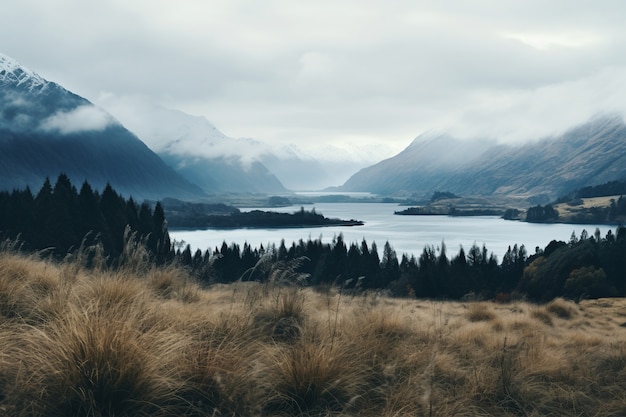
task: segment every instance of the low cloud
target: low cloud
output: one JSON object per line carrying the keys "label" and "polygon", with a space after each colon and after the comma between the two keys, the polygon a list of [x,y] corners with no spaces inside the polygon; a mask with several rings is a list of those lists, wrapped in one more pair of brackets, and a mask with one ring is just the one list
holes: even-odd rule
{"label": "low cloud", "polygon": [[64,135],[92,131],[102,131],[111,125],[115,124],[115,119],[103,110],[91,105],[84,105],[69,111],[60,111],[44,120],[40,125],[40,129],[49,132],[56,131]]}
{"label": "low cloud", "polygon": [[[0,16],[0,30],[4,51],[45,76],[93,102],[103,90],[118,96],[146,96],[151,102],[206,117],[231,137],[254,137],[278,145],[290,144],[323,156],[336,157],[329,147],[341,146],[354,152],[383,145],[398,153],[421,133],[433,129],[452,129],[455,136],[491,137],[503,142],[521,143],[580,124],[600,112],[623,112],[626,31],[623,24],[626,2],[608,0],[603,6],[583,0],[516,0],[509,2],[486,0],[476,2],[354,1],[340,2],[325,0],[305,5],[284,0],[257,2],[250,0],[223,2],[190,0],[183,9],[175,2],[139,0],[132,2],[101,2],[87,9],[77,0],[64,0],[61,5],[27,0],[7,4]],[[183,128],[156,136],[132,125],[135,109],[129,105],[126,119],[105,107],[156,150],[182,137]],[[217,155],[230,150],[215,146],[193,144],[185,151]],[[376,150],[379,159],[392,155]],[[51,127],[59,128],[59,122],[50,120]],[[239,146],[248,153],[250,146]]]}
{"label": "low cloud", "polygon": [[458,137],[490,137],[506,143],[522,143],[561,133],[596,117],[606,115],[617,115],[626,116],[626,105],[623,98],[626,94],[626,66],[617,66],[603,69],[579,79],[540,87],[535,89],[503,92],[482,92],[471,97],[473,105],[454,115],[447,122],[449,132]]}
{"label": "low cloud", "polygon": [[195,116],[157,105],[142,97],[121,97],[110,94],[105,94],[97,101],[112,114],[128,129],[134,133],[155,152],[182,156],[212,158],[227,158],[239,161],[243,164],[248,166],[265,154],[272,154],[286,157],[289,150],[283,147],[278,147],[253,139],[241,138],[237,139],[227,136],[203,116]]}

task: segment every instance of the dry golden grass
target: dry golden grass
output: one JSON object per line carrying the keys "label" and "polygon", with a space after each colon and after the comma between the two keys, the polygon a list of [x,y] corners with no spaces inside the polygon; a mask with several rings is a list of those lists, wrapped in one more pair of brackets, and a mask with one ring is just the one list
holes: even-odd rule
{"label": "dry golden grass", "polygon": [[347,295],[333,287],[320,292],[293,286],[245,282],[202,289],[183,270],[174,268],[155,269],[137,262],[116,271],[86,270],[76,263],[57,264],[11,253],[0,253],[0,416],[101,416],[357,416],[614,416],[626,414],[626,301],[622,299],[587,300],[577,304],[560,298],[542,306],[525,303],[443,302],[384,298],[373,294]]}
{"label": "dry golden grass", "polygon": [[611,204],[611,200],[617,201],[621,195],[616,195],[614,196],[607,196],[588,198],[584,198],[580,199],[581,204],[579,205],[572,206],[567,203],[561,203],[554,205],[555,210],[557,210],[560,218],[568,218],[573,216],[580,212],[581,209],[600,208],[608,208]]}
{"label": "dry golden grass", "polygon": [[554,208],[559,212],[559,216],[568,216],[576,213],[577,208],[583,208],[602,207],[600,208],[610,207],[611,203],[611,199],[616,201],[621,197],[618,195],[613,195],[611,196],[595,197],[585,198],[581,198],[580,201],[581,204],[576,206],[572,206],[566,203],[555,204]]}

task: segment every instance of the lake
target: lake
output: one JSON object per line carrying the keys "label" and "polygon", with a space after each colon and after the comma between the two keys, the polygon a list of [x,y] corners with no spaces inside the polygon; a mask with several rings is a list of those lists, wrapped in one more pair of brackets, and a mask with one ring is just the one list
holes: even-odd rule
{"label": "lake", "polygon": [[[269,244],[279,245],[283,238],[287,247],[301,239],[305,240],[321,238],[323,242],[328,243],[336,236],[342,233],[347,246],[353,242],[360,243],[364,238],[371,247],[372,242],[376,242],[380,255],[386,240],[390,243],[400,258],[403,253],[413,254],[418,258],[425,246],[430,245],[439,248],[444,241],[449,258],[457,254],[461,245],[466,252],[475,243],[479,246],[486,245],[489,252],[493,252],[500,262],[508,247],[516,244],[525,246],[529,255],[534,253],[537,246],[543,249],[552,240],[569,241],[573,231],[578,238],[584,228],[591,237],[598,227],[603,238],[609,230],[615,231],[615,226],[598,225],[550,224],[536,224],[505,220],[490,216],[467,217],[431,216],[399,216],[392,213],[404,208],[396,204],[376,203],[318,203],[304,206],[307,211],[313,208],[319,213],[331,218],[352,219],[365,221],[365,226],[344,227],[320,227],[279,229],[179,230],[170,230],[170,237],[176,241],[191,245],[192,249],[213,250],[225,241],[229,244],[235,242],[242,246],[246,242],[255,247],[262,245],[267,248]],[[285,212],[292,212],[300,209],[300,205],[280,208],[267,208],[261,209]],[[253,209],[242,208],[242,212]]]}

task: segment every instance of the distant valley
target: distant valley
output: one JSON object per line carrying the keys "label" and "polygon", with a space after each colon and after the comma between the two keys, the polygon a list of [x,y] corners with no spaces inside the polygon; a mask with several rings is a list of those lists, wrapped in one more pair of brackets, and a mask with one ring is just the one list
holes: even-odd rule
{"label": "distant valley", "polygon": [[288,191],[305,191],[320,190],[331,185],[339,185],[362,167],[378,161],[375,156],[380,154],[378,149],[358,149],[346,150],[338,146],[321,149],[323,159],[295,145],[274,145],[251,138],[234,138],[226,135],[204,117],[191,115],[178,110],[170,109],[137,99],[126,99],[105,98],[100,103],[128,128],[134,132],[160,156],[180,173],[202,187],[208,192],[222,192],[283,193]]}
{"label": "distant valley", "polygon": [[[97,190],[109,183],[122,193],[136,198],[157,200],[169,197],[185,200],[218,201],[228,195],[288,195],[294,190],[311,189],[351,175],[344,184],[326,189],[338,193],[366,192],[400,201],[426,201],[436,192],[449,192],[469,199],[470,209],[476,206],[475,201],[487,201],[486,205],[525,207],[536,204],[545,204],[580,188],[626,178],[626,126],[620,116],[598,117],[557,136],[545,138],[521,145],[503,145],[492,139],[463,140],[446,134],[427,133],[419,136],[397,155],[356,171],[369,156],[348,158],[340,146],[323,150],[331,156],[326,160],[316,159],[294,146],[274,146],[252,139],[236,139],[226,136],[205,118],[153,105],[130,103],[131,108],[120,108],[124,103],[109,102],[107,107],[124,119],[120,121],[102,108],[23,67],[13,59],[0,54],[0,189],[9,190],[27,187],[38,189],[47,177],[54,178],[64,172],[76,185],[88,180]],[[375,151],[355,149],[355,155]]]}

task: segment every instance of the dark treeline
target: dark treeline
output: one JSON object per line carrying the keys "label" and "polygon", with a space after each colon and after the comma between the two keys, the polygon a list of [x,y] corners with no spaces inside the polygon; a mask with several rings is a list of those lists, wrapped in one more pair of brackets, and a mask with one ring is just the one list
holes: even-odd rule
{"label": "dark treeline", "polygon": [[123,198],[108,185],[101,193],[93,190],[86,181],[78,192],[65,175],[60,175],[53,187],[48,179],[36,196],[28,189],[22,191],[0,192],[0,236],[6,239],[19,239],[25,251],[45,250],[58,258],[86,247],[101,247],[110,266],[116,265],[129,239],[136,243],[142,242],[151,255],[150,259],[158,264],[173,262],[186,268],[204,284],[228,283],[240,280],[263,281],[299,278],[306,285],[337,285],[348,289],[371,290],[385,290],[395,296],[460,299],[470,294],[478,298],[504,300],[523,297],[542,302],[562,295],[574,299],[626,295],[626,228],[620,227],[603,237],[597,229],[592,237],[585,231],[579,236],[572,235],[569,242],[553,241],[543,249],[537,248],[530,257],[524,246],[513,245],[499,262],[486,248],[475,245],[450,256],[444,243],[438,247],[428,246],[417,256],[406,254],[399,257],[387,241],[380,256],[375,242],[346,243],[340,234],[329,243],[311,239],[265,248],[223,242],[219,248],[194,251],[182,242],[171,244],[161,204],[151,205]]}
{"label": "dark treeline", "polygon": [[593,237],[584,230],[580,237],[572,236],[569,242],[553,241],[544,249],[536,248],[535,253],[529,256],[523,245],[510,247],[500,263],[485,247],[472,246],[466,253],[462,247],[457,254],[449,258],[444,243],[438,248],[428,245],[418,257],[404,254],[399,258],[389,243],[386,242],[380,259],[375,242],[369,246],[367,242],[346,244],[340,234],[330,243],[322,243],[319,239],[295,242],[288,246],[283,242],[277,247],[253,249],[250,245],[224,244],[212,250],[192,252],[190,247],[177,251],[177,257],[181,263],[191,268],[201,281],[208,283],[227,283],[236,280],[268,280],[272,274],[288,265],[296,265],[290,272],[299,275],[307,275],[309,285],[340,285],[347,288],[374,289],[385,289],[395,296],[459,299],[469,295],[484,299],[528,298],[537,301],[546,301],[559,296],[565,296],[573,299],[618,296],[626,296],[626,228],[619,227],[616,233],[610,232],[602,238],[597,230]]}
{"label": "dark treeline", "polygon": [[108,184],[101,193],[92,189],[88,182],[83,183],[79,191],[72,185],[66,174],[60,174],[54,185],[47,178],[38,193],[34,196],[30,189],[0,192],[0,238],[19,241],[25,251],[45,251],[58,258],[84,247],[99,246],[110,263],[114,263],[123,252],[125,243],[125,234],[144,244],[159,264],[172,259],[169,237],[161,204],[157,203],[154,209],[146,203],[138,204],[132,198],[126,199],[115,192]]}
{"label": "dark treeline", "polygon": [[559,216],[558,212],[554,209],[552,205],[548,204],[544,206],[539,205],[532,207],[528,208],[526,216],[526,221],[534,223],[553,222],[557,220]]}
{"label": "dark treeline", "polygon": [[340,225],[347,226],[354,226],[363,225],[363,222],[356,220],[347,220],[327,218],[321,214],[316,213],[315,208],[307,212],[302,206],[301,209],[292,213],[287,213],[257,210],[246,212],[234,211],[227,214],[195,214],[189,215],[188,213],[180,214],[175,214],[168,218],[168,223],[171,227],[188,228],[247,228],[262,227],[281,228],[315,226],[336,226]]}
{"label": "dark treeline", "polygon": [[626,181],[611,181],[604,184],[584,187],[580,189],[575,193],[574,198],[588,198],[605,196],[620,195],[626,194]]}

